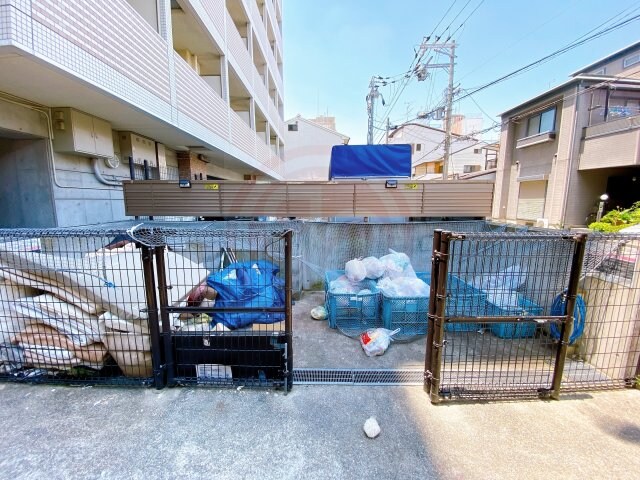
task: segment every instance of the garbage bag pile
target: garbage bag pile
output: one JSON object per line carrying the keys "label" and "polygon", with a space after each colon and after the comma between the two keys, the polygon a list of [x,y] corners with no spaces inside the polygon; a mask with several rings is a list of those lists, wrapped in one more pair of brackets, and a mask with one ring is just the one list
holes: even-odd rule
{"label": "garbage bag pile", "polygon": [[389,249],[390,253],[379,258],[371,256],[361,259],[352,259],[345,264],[345,274],[330,282],[329,287],[329,292],[335,294],[356,294],[360,295],[373,293],[369,286],[371,282],[365,285],[365,281],[376,281],[376,289],[389,297],[429,297],[429,285],[417,276],[411,264],[410,258],[404,253]]}
{"label": "garbage bag pile", "polygon": [[476,276],[472,281],[472,285],[477,288],[486,292],[488,301],[495,305],[507,310],[519,309],[520,301],[520,296],[517,291],[526,283],[528,271],[519,265],[515,265],[495,274]]}

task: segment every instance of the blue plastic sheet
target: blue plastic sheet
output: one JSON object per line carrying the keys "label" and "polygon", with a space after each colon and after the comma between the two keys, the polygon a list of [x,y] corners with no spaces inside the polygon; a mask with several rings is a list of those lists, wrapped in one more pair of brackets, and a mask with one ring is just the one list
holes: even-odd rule
{"label": "blue plastic sheet", "polygon": [[[215,307],[258,308],[285,307],[284,291],[284,281],[277,276],[279,269],[275,264],[262,260],[251,262],[240,262],[232,264],[225,268],[209,275],[206,283],[217,291]],[[212,319],[212,325],[220,323],[231,329],[246,327],[254,323],[270,324],[284,320],[284,313],[264,312],[214,312]]]}
{"label": "blue plastic sheet", "polygon": [[411,144],[394,144],[392,145],[339,145],[332,147],[329,175],[330,180],[342,178],[407,178],[411,176]]}

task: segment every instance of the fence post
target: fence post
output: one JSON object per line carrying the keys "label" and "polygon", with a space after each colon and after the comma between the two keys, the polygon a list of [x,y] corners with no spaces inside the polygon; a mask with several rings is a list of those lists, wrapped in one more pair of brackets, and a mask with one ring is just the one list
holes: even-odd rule
{"label": "fence post", "polygon": [[571,238],[575,243],[575,247],[573,255],[569,280],[566,295],[564,318],[561,327],[561,331],[560,340],[556,356],[552,386],[551,398],[558,400],[559,396],[568,345],[574,320],[574,313],[578,288],[585,251],[587,234],[578,234]]}
{"label": "fence post", "polygon": [[285,283],[285,329],[287,341],[287,360],[286,385],[285,391],[290,390],[292,386],[293,374],[293,350],[292,313],[292,240],[293,234],[292,230],[288,230],[285,234]]}
{"label": "fence post", "polygon": [[171,333],[171,326],[168,311],[168,298],[167,291],[169,287],[166,280],[165,257],[164,252],[165,248],[161,246],[155,247],[156,269],[158,284],[158,296],[160,308],[160,318],[162,326],[161,335],[163,342],[165,357],[166,381],[167,385],[172,386],[174,383],[174,364]]}
{"label": "fence post", "polygon": [[446,304],[449,242],[451,237],[451,232],[443,231],[440,236],[440,245],[437,251],[434,252],[435,261],[438,262],[437,271],[438,275],[436,287],[434,323],[432,347],[433,352],[431,362],[432,371],[431,380],[430,397],[432,404],[436,404],[441,401],[440,390],[442,363],[442,350],[444,347],[445,310]]}
{"label": "fence post", "polygon": [[427,320],[427,331],[424,376],[424,390],[428,393],[430,392],[432,377],[432,369],[433,341],[435,325],[435,317],[436,313],[435,300],[437,286],[438,268],[439,263],[436,258],[436,254],[439,250],[442,230],[436,229],[433,235],[433,243],[431,260],[430,293]]}
{"label": "fence post", "polygon": [[160,334],[157,304],[156,290],[153,267],[153,252],[146,246],[141,246],[141,250],[143,269],[145,287],[148,319],[151,344],[152,365],[155,388],[162,389],[165,385],[162,360],[162,344]]}

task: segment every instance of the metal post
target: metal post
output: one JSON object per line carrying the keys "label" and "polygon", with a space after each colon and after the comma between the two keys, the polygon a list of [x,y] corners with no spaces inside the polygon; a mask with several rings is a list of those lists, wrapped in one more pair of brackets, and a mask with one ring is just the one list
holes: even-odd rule
{"label": "metal post", "polygon": [[444,231],[440,233],[441,239],[439,248],[434,254],[435,259],[438,263],[437,271],[438,273],[435,296],[435,309],[433,335],[431,367],[432,373],[430,381],[431,386],[429,394],[432,403],[437,404],[441,401],[440,392],[442,355],[444,346],[445,311],[446,305],[449,243],[451,236],[451,232]]}
{"label": "metal post", "polygon": [[144,160],[143,164],[144,172],[144,180],[150,180],[150,173],[149,164],[147,160]]}
{"label": "metal post", "polygon": [[135,180],[135,168],[133,160],[133,157],[130,156],[128,157],[129,161],[129,168],[130,178],[131,180]]}
{"label": "metal post", "polygon": [[427,393],[430,392],[432,376],[432,369],[433,341],[435,326],[436,305],[435,300],[437,289],[438,268],[439,263],[435,258],[440,246],[442,229],[436,229],[433,235],[433,244],[431,262],[430,292],[427,322],[427,331],[425,361],[424,382],[424,388]]}
{"label": "metal post", "polygon": [[152,364],[155,388],[162,389],[165,385],[165,381],[163,373],[164,366],[162,363],[162,344],[159,325],[157,305],[156,288],[153,267],[153,253],[147,246],[142,246],[141,249],[146,298],[148,320],[151,344]]}
{"label": "metal post", "polygon": [[551,398],[558,400],[559,396],[566,356],[567,349],[574,320],[574,312],[578,288],[585,251],[586,241],[587,237],[586,234],[577,234],[573,239],[575,245],[565,303],[565,318],[562,323],[560,341],[556,356],[552,386]]}
{"label": "metal post", "polygon": [[447,100],[445,124],[445,138],[443,164],[443,180],[447,180],[448,178],[449,165],[450,161],[452,117],[453,91],[454,87],[454,71],[455,49],[455,40],[450,47],[449,79],[447,95]]}
{"label": "metal post", "polygon": [[291,390],[293,375],[293,344],[292,317],[293,313],[292,308],[292,243],[293,231],[290,230],[285,233],[285,306],[285,329],[287,340],[287,372],[285,372],[287,379],[287,390]]}
{"label": "metal post", "polygon": [[162,326],[161,335],[164,345],[166,377],[166,384],[171,387],[174,383],[174,364],[171,333],[171,326],[168,311],[168,298],[167,291],[169,287],[166,281],[166,276],[164,247],[155,247],[156,270],[158,285],[158,296],[160,308],[160,318]]}
{"label": "metal post", "polygon": [[373,139],[374,119],[375,101],[379,94],[378,93],[374,77],[372,77],[369,84],[370,89],[369,93],[366,98],[367,102],[368,119],[368,123],[367,144],[373,144]]}

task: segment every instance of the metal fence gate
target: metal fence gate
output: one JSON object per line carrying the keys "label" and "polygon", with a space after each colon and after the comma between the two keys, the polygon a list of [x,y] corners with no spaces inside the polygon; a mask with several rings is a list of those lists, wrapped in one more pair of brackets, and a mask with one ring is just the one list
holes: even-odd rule
{"label": "metal fence gate", "polygon": [[525,234],[483,233],[459,234],[436,230],[433,241],[432,275],[425,368],[425,386],[434,404],[445,398],[482,399],[531,396],[558,398],[574,320],[579,278],[585,252],[586,235],[536,233]]}
{"label": "metal fence gate", "polygon": [[[225,230],[182,226],[178,228],[143,227],[131,231],[130,235],[145,246],[144,251],[147,293],[157,308],[149,312],[149,318],[156,327],[152,333],[159,348],[153,350],[153,370],[156,383],[161,385],[236,386],[269,387],[291,389],[293,368],[292,333],[292,231],[240,230]],[[170,291],[185,287],[184,282],[189,282],[189,296],[169,301]],[[194,289],[193,278],[199,279]]]}

